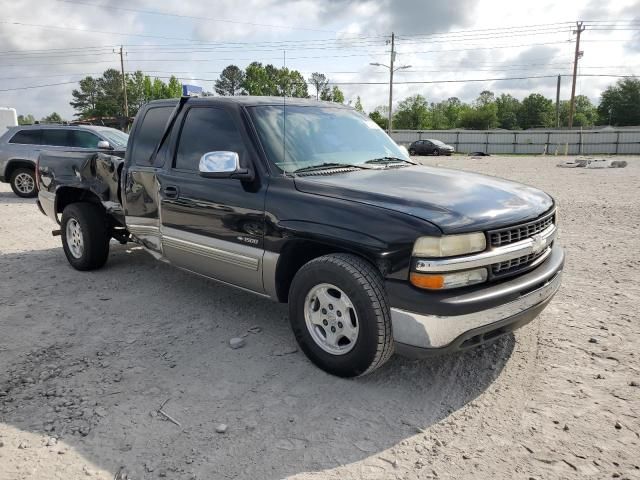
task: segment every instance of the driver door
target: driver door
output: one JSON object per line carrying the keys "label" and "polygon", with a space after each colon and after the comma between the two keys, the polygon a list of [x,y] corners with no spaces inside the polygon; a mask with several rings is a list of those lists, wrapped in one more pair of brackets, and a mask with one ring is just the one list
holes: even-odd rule
{"label": "driver door", "polygon": [[253,151],[245,132],[233,114],[223,108],[208,106],[193,106],[187,108],[182,117],[179,135],[176,141],[171,167],[159,175],[161,234],[164,255],[175,265],[202,275],[260,293],[264,292],[262,277],[265,187],[257,180],[249,182],[231,178],[203,178],[199,172],[200,159],[206,153],[219,151],[236,152],[242,165],[247,165],[253,157]]}

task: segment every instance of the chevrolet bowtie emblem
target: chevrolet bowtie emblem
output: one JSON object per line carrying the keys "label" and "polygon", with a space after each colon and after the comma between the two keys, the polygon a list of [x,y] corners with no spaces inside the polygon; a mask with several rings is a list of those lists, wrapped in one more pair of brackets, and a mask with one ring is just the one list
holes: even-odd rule
{"label": "chevrolet bowtie emblem", "polygon": [[541,234],[537,234],[531,237],[531,238],[533,242],[532,247],[532,251],[537,254],[538,253],[542,251],[547,245],[547,240]]}

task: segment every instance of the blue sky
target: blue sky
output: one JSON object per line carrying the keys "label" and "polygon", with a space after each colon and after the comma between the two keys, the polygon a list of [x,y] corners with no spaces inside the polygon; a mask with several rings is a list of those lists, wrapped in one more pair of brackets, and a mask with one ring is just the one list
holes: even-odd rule
{"label": "blue sky", "polygon": [[[639,0],[518,2],[498,0],[363,1],[329,0],[274,1],[270,0],[227,1],[73,0],[0,0],[0,106],[16,107],[19,114],[32,113],[38,118],[55,110],[70,119],[74,113],[69,104],[74,83],[87,74],[99,74],[107,68],[119,68],[119,58],[112,50],[122,43],[127,51],[125,70],[142,70],[160,78],[175,73],[181,80],[212,90],[213,80],[225,66],[232,63],[242,67],[254,60],[281,66],[286,51],[286,66],[301,71],[306,78],[314,71],[325,73],[333,82],[383,82],[379,85],[340,85],[348,101],[360,96],[367,112],[388,101],[388,72],[369,63],[389,63],[387,40],[393,30],[398,36],[396,65],[411,65],[410,69],[395,74],[397,83],[533,76],[550,77],[520,80],[425,84],[395,84],[394,93],[395,102],[419,92],[432,102],[455,96],[469,102],[485,89],[521,97],[533,91],[555,98],[556,74],[570,75],[574,46],[570,23],[578,19],[603,22],[592,26],[583,33],[581,74],[640,74],[640,4]],[[616,78],[580,77],[576,91],[597,100],[602,90]],[[564,78],[561,98],[569,98],[570,78]],[[11,89],[55,83],[62,85],[20,90]]]}

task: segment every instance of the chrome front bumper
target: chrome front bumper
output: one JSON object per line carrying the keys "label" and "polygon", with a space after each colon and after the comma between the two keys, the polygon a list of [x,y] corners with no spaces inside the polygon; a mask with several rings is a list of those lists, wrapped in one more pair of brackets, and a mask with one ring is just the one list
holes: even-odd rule
{"label": "chrome front bumper", "polygon": [[[508,331],[505,327],[512,323],[521,326],[527,323],[537,316],[556,293],[561,285],[562,269],[564,258],[563,252],[558,251],[556,257],[557,267],[551,272],[547,272],[545,279],[532,288],[523,288],[524,292],[516,299],[468,313],[457,315],[434,315],[412,312],[397,308],[391,308],[392,325],[394,338],[397,345],[414,349],[443,350],[462,345],[470,337],[487,333],[499,328]],[[497,290],[508,292],[512,287],[508,282],[488,290],[484,297],[497,295]],[[478,295],[467,296],[463,295],[454,300],[459,305],[471,301],[476,302]],[[529,275],[535,279],[535,271]]]}

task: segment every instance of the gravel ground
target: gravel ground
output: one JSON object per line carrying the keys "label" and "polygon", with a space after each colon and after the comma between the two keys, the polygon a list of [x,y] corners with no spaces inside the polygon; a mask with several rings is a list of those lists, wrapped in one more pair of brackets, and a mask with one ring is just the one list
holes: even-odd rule
{"label": "gravel ground", "polygon": [[[544,313],[528,326],[483,348],[426,361],[392,360],[378,372],[356,381],[334,378],[313,367],[297,349],[288,325],[286,307],[189,275],[156,261],[136,247],[114,245],[108,265],[98,272],[74,272],[65,260],[58,238],[50,235],[53,224],[38,212],[32,201],[15,198],[6,184],[0,184],[0,479],[225,479],[296,479],[557,478],[640,478],[640,354],[639,350],[640,264],[640,159],[630,158],[626,169],[589,170],[555,168],[557,157],[425,158],[420,161],[509,178],[538,186],[556,196],[560,206],[561,241],[568,254],[563,287]],[[236,350],[227,346],[230,338],[245,335],[246,345]]]}

